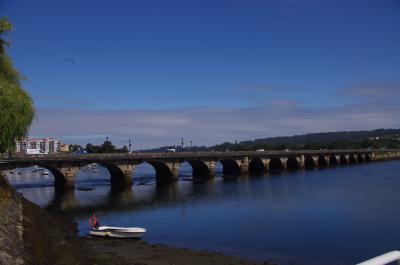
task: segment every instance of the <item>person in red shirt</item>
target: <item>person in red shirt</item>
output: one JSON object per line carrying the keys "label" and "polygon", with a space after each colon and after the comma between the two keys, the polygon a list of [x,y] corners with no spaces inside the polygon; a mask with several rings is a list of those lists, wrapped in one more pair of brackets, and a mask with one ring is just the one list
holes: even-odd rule
{"label": "person in red shirt", "polygon": [[93,229],[98,228],[99,224],[96,217],[94,213],[93,214],[89,219],[88,222],[89,222],[89,226]]}

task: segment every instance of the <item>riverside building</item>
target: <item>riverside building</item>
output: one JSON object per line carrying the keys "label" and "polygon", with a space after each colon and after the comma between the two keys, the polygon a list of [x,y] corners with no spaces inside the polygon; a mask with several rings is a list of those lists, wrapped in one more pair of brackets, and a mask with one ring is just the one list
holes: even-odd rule
{"label": "riverside building", "polygon": [[27,153],[29,149],[30,150],[40,150],[41,153],[47,154],[52,153],[56,153],[60,151],[60,147],[61,143],[58,139],[52,138],[24,138],[16,142],[16,152],[19,153]]}

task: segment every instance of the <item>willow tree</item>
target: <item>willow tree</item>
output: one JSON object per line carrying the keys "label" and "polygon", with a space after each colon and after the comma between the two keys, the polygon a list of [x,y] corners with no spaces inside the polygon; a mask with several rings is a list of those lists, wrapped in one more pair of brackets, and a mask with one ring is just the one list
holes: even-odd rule
{"label": "willow tree", "polygon": [[12,31],[12,26],[6,18],[0,18],[0,152],[4,152],[7,150],[12,150],[15,145],[15,140],[27,135],[31,123],[34,117],[34,111],[31,98],[23,88],[21,83],[22,77],[14,67],[7,53],[6,49],[10,44],[3,38]]}

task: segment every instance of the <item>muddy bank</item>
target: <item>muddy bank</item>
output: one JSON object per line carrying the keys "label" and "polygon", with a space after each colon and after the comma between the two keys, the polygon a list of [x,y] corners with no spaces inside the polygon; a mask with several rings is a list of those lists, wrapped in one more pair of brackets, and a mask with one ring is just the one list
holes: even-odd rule
{"label": "muddy bank", "polygon": [[76,225],[71,222],[64,216],[46,211],[26,200],[19,194],[0,176],[0,264],[12,265],[35,264],[46,265],[70,265],[74,264],[81,265],[104,265],[108,264],[119,265],[171,265],[190,264],[197,265],[204,264],[227,265],[254,265],[258,263],[248,262],[218,254],[206,252],[175,248],[159,245],[150,245],[142,241],[134,240],[122,240],[95,238],[80,238],[77,232]]}
{"label": "muddy bank", "polygon": [[211,264],[218,265],[245,265],[268,264],[266,263],[253,263],[239,260],[235,258],[226,256],[219,254],[201,251],[195,251],[178,248],[173,248],[162,245],[150,245],[140,240],[128,239],[112,239],[90,238],[82,238],[82,241],[87,249],[92,253],[96,253],[98,259],[93,259],[94,264],[103,264],[103,262],[111,262],[115,265],[188,265],[186,264],[197,265]]}

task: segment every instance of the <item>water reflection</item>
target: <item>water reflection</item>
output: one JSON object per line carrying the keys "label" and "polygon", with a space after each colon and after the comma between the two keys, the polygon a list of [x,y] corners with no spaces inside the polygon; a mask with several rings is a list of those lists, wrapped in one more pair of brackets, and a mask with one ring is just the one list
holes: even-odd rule
{"label": "water reflection", "polygon": [[78,221],[80,233],[84,236],[87,232],[87,218],[92,212],[102,213],[109,224],[125,226],[134,225],[147,227],[148,231],[144,239],[149,242],[196,249],[206,249],[259,260],[273,259],[281,264],[350,264],[384,252],[399,248],[400,231],[397,229],[400,222],[400,211],[398,207],[400,183],[400,161],[328,169],[317,169],[310,171],[286,172],[255,177],[245,176],[227,179],[217,174],[215,178],[200,182],[192,181],[189,174],[182,173],[178,182],[160,185],[156,184],[148,169],[144,165],[143,174],[134,176],[134,185],[123,189],[112,189],[108,183],[110,177],[99,167],[96,176],[84,171],[78,179],[75,190],[63,191],[55,191],[51,184],[51,178],[34,175],[30,176],[30,180],[36,183],[24,182],[24,178],[15,176],[14,184],[25,197],[50,209],[60,209],[74,217]]}

